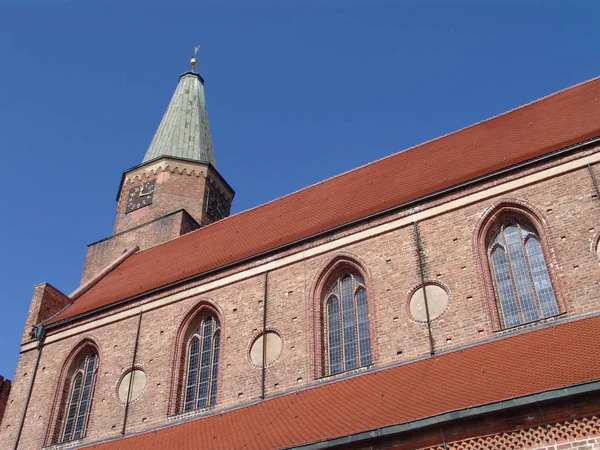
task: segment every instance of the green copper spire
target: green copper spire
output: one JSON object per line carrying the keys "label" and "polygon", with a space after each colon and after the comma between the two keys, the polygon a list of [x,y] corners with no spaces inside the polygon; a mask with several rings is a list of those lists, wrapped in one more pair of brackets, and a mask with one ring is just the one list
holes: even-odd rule
{"label": "green copper spire", "polygon": [[165,156],[170,156],[188,159],[211,164],[215,167],[215,161],[206,107],[203,83],[204,81],[198,73],[191,71],[181,75],[176,89],[142,162],[144,162]]}

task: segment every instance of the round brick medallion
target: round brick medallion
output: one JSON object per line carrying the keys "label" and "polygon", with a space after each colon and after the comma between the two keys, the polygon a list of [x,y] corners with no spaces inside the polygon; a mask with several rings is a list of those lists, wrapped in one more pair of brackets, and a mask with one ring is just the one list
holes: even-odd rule
{"label": "round brick medallion", "polygon": [[[448,306],[448,294],[442,287],[436,284],[428,284],[425,286],[430,319],[431,321],[439,317],[444,313]],[[410,313],[413,319],[420,322],[425,322],[427,317],[426,316],[424,297],[424,291],[423,287],[421,287],[415,290],[410,299]]]}
{"label": "round brick medallion", "polygon": [[272,364],[280,355],[282,347],[282,340],[280,335],[274,331],[266,331],[266,333],[263,340],[263,333],[259,334],[255,339],[250,350],[250,357],[253,364],[257,366],[262,366],[263,352],[263,341],[266,341],[266,348],[265,357],[266,365]]}
{"label": "round brick medallion", "polygon": [[132,370],[134,371],[130,371],[124,375],[119,384],[118,391],[118,395],[119,399],[122,403],[126,403],[128,395],[131,377],[133,373],[133,379],[131,383],[132,388],[130,402],[137,400],[143,393],[145,389],[147,381],[147,375],[143,370],[137,369]]}

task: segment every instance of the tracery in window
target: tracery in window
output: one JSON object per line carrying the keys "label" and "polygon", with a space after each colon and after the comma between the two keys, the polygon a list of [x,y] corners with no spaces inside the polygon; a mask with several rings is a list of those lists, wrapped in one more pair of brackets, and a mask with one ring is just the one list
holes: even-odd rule
{"label": "tracery in window", "polygon": [[70,382],[69,393],[65,407],[65,416],[64,423],[61,434],[60,442],[67,442],[83,438],[86,433],[93,399],[97,370],[98,358],[96,352],[91,352],[83,359],[71,377]]}
{"label": "tracery in window", "polygon": [[558,306],[543,252],[536,230],[522,221],[504,221],[489,245],[488,253],[501,320],[505,328],[516,326],[525,323],[531,322],[558,314]]}
{"label": "tracery in window", "polygon": [[186,373],[183,406],[183,411],[186,412],[211,406],[216,403],[218,366],[220,342],[220,326],[216,317],[211,315],[203,317],[187,341]]}
{"label": "tracery in window", "polygon": [[326,296],[324,312],[324,319],[325,331],[324,336],[326,367],[326,374],[334,374],[371,364],[371,352],[368,317],[366,288],[361,277],[355,274],[346,273],[336,279]]}

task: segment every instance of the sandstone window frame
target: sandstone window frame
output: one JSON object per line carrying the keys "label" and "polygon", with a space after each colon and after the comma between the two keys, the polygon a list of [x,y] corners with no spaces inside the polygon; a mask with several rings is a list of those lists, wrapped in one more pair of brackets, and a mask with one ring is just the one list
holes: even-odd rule
{"label": "sandstone window frame", "polygon": [[[47,445],[68,443],[81,440],[85,438],[92,422],[93,415],[94,397],[97,386],[98,375],[101,362],[101,356],[98,344],[90,339],[85,339],[72,350],[63,365],[56,390],[53,406],[45,441]],[[69,417],[73,412],[74,420],[69,428]],[[87,383],[87,398],[84,396]]]}
{"label": "sandstone window frame", "polygon": [[600,232],[596,232],[590,243],[590,250],[595,256],[597,261],[600,260]]}
{"label": "sandstone window frame", "polygon": [[[223,350],[223,324],[222,315],[212,301],[201,300],[190,309],[181,324],[175,339],[173,355],[171,390],[167,415],[186,414],[213,408],[220,401],[220,388],[222,379],[220,363]],[[197,402],[200,394],[200,368],[202,361],[202,351],[203,337],[198,332],[202,333],[205,321],[211,318],[216,324],[211,334],[210,361],[210,378],[208,382],[208,402],[204,405],[191,408],[186,406],[186,400],[190,400],[188,392],[190,377],[190,371],[192,360],[190,360],[191,353],[194,349],[194,342],[198,343],[198,350],[196,363],[198,364],[197,371],[198,378],[193,387],[194,393],[194,401]],[[215,341],[218,347],[215,354]]]}
{"label": "sandstone window frame", "polygon": [[[477,227],[474,241],[475,251],[478,257],[489,313],[494,330],[498,331],[515,328],[564,314],[566,309],[561,293],[562,291],[556,268],[557,264],[554,255],[549,246],[553,236],[547,224],[547,219],[543,216],[529,203],[520,199],[505,199],[491,206],[481,218]],[[523,247],[529,239],[535,239],[539,245],[556,305],[556,310],[551,314],[546,315],[542,314],[534,320],[522,320],[518,323],[507,323],[503,314],[500,295],[494,266],[492,260],[492,253],[498,246],[494,240],[507,224],[517,224],[521,224],[531,231],[522,236]],[[536,307],[541,309],[539,294],[535,286],[530,264],[527,268],[533,289]],[[511,271],[510,280],[516,292],[516,282]],[[520,317],[525,319],[519,308]],[[515,297],[517,302],[520,302],[519,297]]]}
{"label": "sandstone window frame", "polygon": [[182,412],[189,412],[214,406],[216,402],[218,375],[218,366],[221,330],[219,320],[213,315],[204,315],[188,340],[186,347],[186,358],[185,381],[183,389]]}
{"label": "sandstone window frame", "polygon": [[[371,366],[377,359],[377,342],[374,329],[375,325],[373,315],[372,303],[373,299],[372,278],[370,273],[366,268],[366,264],[355,255],[344,252],[333,256],[318,273],[312,288],[311,293],[313,308],[311,312],[314,329],[314,339],[310,339],[313,357],[313,369],[315,378],[327,377],[340,374],[349,371]],[[369,356],[368,360],[361,364],[358,340],[361,336],[358,332],[358,323],[354,314],[355,321],[354,325],[357,349],[355,358],[358,362],[356,367],[348,368],[342,362],[342,371],[333,371],[331,365],[328,317],[327,308],[335,285],[340,282],[345,275],[356,276],[359,281],[352,289],[352,303],[356,312],[356,300],[355,295],[358,289],[362,288],[365,299],[366,333],[366,342],[368,342]]]}
{"label": "sandstone window frame", "polygon": [[366,366],[372,364],[370,342],[366,287],[363,279],[353,271],[345,271],[335,278],[327,294],[322,313],[324,317],[323,323],[325,351],[324,352],[324,372],[328,375],[333,375]]}

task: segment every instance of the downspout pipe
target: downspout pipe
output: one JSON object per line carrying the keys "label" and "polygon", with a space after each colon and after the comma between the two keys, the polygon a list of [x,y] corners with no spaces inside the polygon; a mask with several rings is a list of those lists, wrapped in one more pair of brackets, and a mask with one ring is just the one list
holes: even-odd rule
{"label": "downspout pipe", "polygon": [[129,383],[126,403],[122,429],[121,434],[125,436],[128,415],[129,407],[131,400],[131,396],[134,378],[135,366],[139,341],[139,337],[141,328],[142,314],[141,310],[139,314],[138,324],[133,354],[130,371]]}
{"label": "downspout pipe", "polygon": [[443,450],[448,450],[448,448],[447,444],[443,430],[443,428],[440,428],[440,432],[443,446]]}
{"label": "downspout pipe", "polygon": [[420,235],[419,224],[416,220],[414,223],[414,232],[417,250],[418,263],[419,267],[420,274],[421,284],[423,291],[423,296],[425,308],[427,328],[428,334],[430,355],[433,356],[435,353],[434,346],[434,342],[432,334],[431,325],[430,315],[426,290],[425,281],[423,262],[422,253],[422,245]]}
{"label": "downspout pipe", "polygon": [[596,177],[594,172],[590,164],[588,164],[587,167],[592,181],[595,189],[596,195],[597,198],[600,199],[600,191]]}
{"label": "downspout pipe", "polygon": [[34,367],[27,394],[20,419],[16,437],[13,446],[13,450],[17,450],[20,440],[28,407],[31,397],[35,381],[37,374],[46,332],[45,328],[42,324],[34,325],[31,335],[35,338],[37,345],[36,347],[37,351]]}
{"label": "downspout pipe", "polygon": [[261,392],[261,399],[264,399],[266,394],[266,351],[267,341],[266,337],[267,335],[266,331],[267,317],[267,301],[268,297],[267,293],[268,285],[268,271],[266,271],[264,275],[263,292],[263,316],[262,339],[262,349]]}

